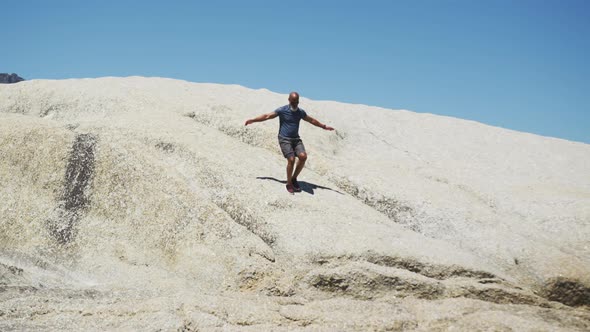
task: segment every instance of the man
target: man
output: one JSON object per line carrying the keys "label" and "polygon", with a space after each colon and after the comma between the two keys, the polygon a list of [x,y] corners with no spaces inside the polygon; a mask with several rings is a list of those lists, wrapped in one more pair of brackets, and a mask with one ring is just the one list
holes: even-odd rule
{"label": "man", "polygon": [[[307,156],[303,143],[298,134],[300,120],[302,119],[316,126],[329,131],[333,131],[333,128],[321,123],[317,120],[306,114],[306,112],[298,107],[299,101],[299,94],[296,92],[291,92],[288,99],[289,104],[277,109],[273,113],[264,114],[252,119],[245,121],[246,126],[255,122],[262,122],[274,118],[278,116],[280,120],[280,125],[278,137],[279,144],[283,154],[287,161],[287,181],[286,188],[289,193],[300,192],[301,190],[299,183],[297,182],[297,178],[304,166]],[[295,168],[295,157],[299,159]]]}

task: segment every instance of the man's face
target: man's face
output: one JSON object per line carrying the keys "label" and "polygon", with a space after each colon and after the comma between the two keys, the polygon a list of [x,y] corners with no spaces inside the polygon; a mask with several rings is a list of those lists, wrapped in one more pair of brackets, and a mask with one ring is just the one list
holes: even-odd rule
{"label": "man's face", "polygon": [[297,95],[291,94],[293,95],[290,95],[288,100],[289,100],[290,105],[294,108],[297,108],[299,101],[299,96]]}

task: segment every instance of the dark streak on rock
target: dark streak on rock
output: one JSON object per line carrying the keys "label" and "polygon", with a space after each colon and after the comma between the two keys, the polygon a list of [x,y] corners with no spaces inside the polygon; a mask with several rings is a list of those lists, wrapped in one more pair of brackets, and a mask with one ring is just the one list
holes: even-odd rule
{"label": "dark streak on rock", "polygon": [[481,283],[502,283],[504,280],[491,273],[484,271],[473,270],[456,265],[430,264],[424,263],[412,258],[408,258],[379,254],[373,251],[369,251],[361,255],[326,256],[312,257],[312,263],[320,265],[332,264],[339,265],[343,262],[358,261],[365,261],[377,265],[395,268],[402,269],[428,277],[439,280],[444,280],[457,277],[470,278],[484,281]]}
{"label": "dark streak on rock", "polygon": [[548,300],[560,302],[569,306],[590,306],[590,288],[579,281],[562,277],[558,277],[549,280],[545,283],[544,290],[541,295],[548,299]]}
{"label": "dark streak on rock", "polygon": [[158,142],[155,146],[159,149],[165,152],[171,153],[175,151],[175,147],[173,144],[165,142]]}
{"label": "dark streak on rock", "polygon": [[48,221],[49,230],[54,237],[59,243],[64,244],[70,243],[74,239],[76,231],[76,225],[90,202],[88,193],[94,169],[95,160],[94,151],[97,138],[91,134],[80,134],[76,136],[66,168],[65,179],[65,185],[58,205],[57,218]]}
{"label": "dark streak on rock", "polygon": [[463,277],[477,279],[487,279],[502,280],[493,274],[485,271],[474,270],[455,265],[429,264],[423,263],[414,259],[397,257],[385,255],[381,255],[371,251],[368,251],[363,258],[369,262],[378,265],[397,268],[405,269],[409,271],[423,275],[427,277],[442,280],[457,277]]}

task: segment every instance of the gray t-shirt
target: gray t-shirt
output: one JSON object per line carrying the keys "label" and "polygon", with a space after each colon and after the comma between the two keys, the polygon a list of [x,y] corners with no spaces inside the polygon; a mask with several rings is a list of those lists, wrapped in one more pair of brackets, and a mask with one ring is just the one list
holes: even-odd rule
{"label": "gray t-shirt", "polygon": [[285,105],[275,110],[275,113],[277,113],[280,121],[279,136],[290,138],[299,138],[298,132],[300,120],[305,118],[307,115],[305,111],[299,108],[295,111],[291,111],[290,105]]}

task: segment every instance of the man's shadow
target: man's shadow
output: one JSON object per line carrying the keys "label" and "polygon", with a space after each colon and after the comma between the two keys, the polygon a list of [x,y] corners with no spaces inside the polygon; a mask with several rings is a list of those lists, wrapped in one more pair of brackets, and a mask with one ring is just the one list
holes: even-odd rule
{"label": "man's shadow", "polygon": [[[321,186],[311,183],[304,181],[298,181],[302,190],[303,191],[312,195],[314,195],[314,190],[317,189],[328,190],[333,191],[339,194],[343,195],[344,194],[340,192],[331,188]],[[286,184],[286,180],[279,180],[273,177],[258,177],[255,179],[266,180],[270,180],[284,184]]]}

